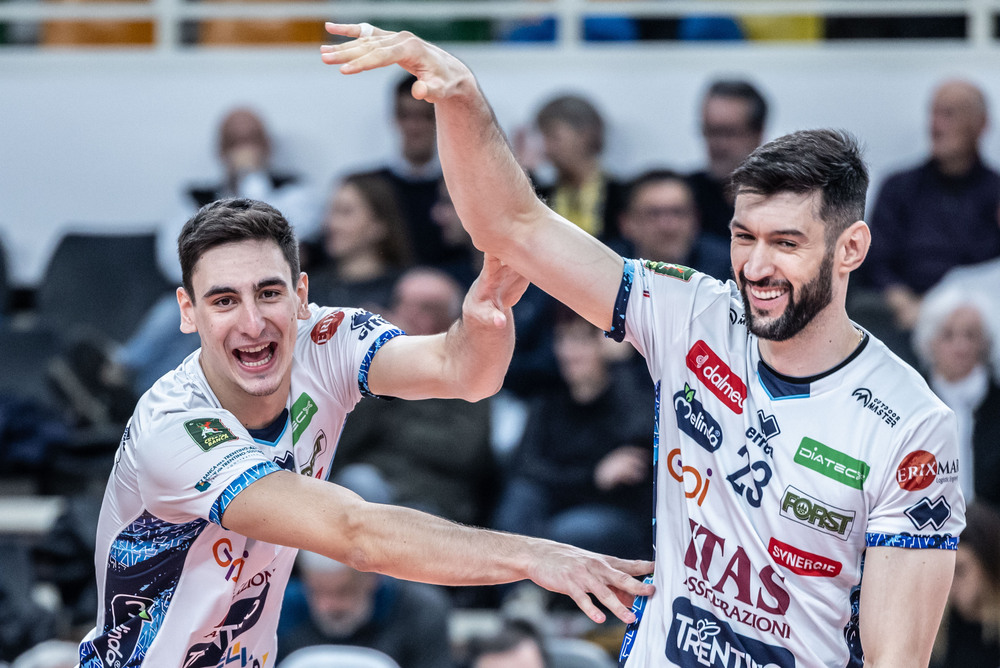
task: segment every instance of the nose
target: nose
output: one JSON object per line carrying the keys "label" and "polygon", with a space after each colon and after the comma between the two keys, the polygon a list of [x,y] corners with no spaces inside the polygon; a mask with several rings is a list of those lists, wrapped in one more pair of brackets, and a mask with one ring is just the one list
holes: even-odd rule
{"label": "nose", "polygon": [[774,267],[772,254],[766,244],[758,242],[747,248],[747,253],[746,260],[742,268],[743,274],[748,281],[756,282],[764,279],[772,275]]}
{"label": "nose", "polygon": [[263,332],[265,325],[265,320],[255,300],[247,300],[241,304],[238,324],[242,333],[252,338],[259,336]]}

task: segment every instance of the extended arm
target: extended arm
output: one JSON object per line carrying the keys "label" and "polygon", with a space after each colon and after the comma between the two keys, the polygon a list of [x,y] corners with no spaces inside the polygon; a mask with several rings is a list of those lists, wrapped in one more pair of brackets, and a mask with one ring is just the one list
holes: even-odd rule
{"label": "extended arm", "polygon": [[[393,33],[375,28],[374,34],[339,45],[323,46],[323,62],[341,65],[341,71],[346,74],[397,64],[418,77],[412,94],[435,104],[439,151],[449,191],[462,221],[478,248],[497,257],[521,274],[601,328],[610,330],[613,306],[622,275],[622,260],[617,254],[546,207],[537,197],[514,155],[471,71],[454,56],[408,33]],[[359,25],[326,24],[329,33],[358,38],[362,33]]]}
{"label": "extended arm", "polygon": [[466,527],[421,512],[395,506],[368,503],[343,487],[281,470],[264,477],[237,495],[223,514],[224,527],[253,539],[300,548],[323,554],[359,570],[380,572],[398,578],[445,585],[484,585],[530,579],[544,588],[569,595],[592,620],[603,623],[605,617],[589,598],[588,591],[625,623],[635,619],[628,607],[632,596],[652,594],[652,587],[632,578],[652,571],[652,563],[606,557],[550,541]]}
{"label": "extended arm", "polygon": [[926,667],[948,595],[954,570],[955,552],[951,550],[929,549],[908,549],[892,547],[874,547],[867,550],[861,591],[860,614],[860,628],[866,668]]}
{"label": "extended arm", "polygon": [[447,332],[439,335],[395,337],[373,358],[369,374],[369,388],[377,395],[408,399],[441,398],[458,398],[475,401],[495,394],[500,388],[512,356],[514,344],[514,325],[511,309],[527,288],[527,281],[492,257],[487,256],[481,273],[467,294],[462,307],[462,317],[451,326]]}

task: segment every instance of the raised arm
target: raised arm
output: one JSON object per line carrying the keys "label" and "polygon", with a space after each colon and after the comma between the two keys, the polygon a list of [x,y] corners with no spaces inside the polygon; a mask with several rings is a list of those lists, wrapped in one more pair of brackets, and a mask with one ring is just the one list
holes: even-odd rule
{"label": "raised arm", "polygon": [[629,608],[632,596],[652,594],[652,586],[632,578],[652,571],[652,563],[606,557],[550,541],[468,527],[410,509],[366,502],[345,488],[330,483],[280,470],[253,483],[231,501],[223,517],[223,526],[249,538],[300,548],[323,554],[359,570],[380,572],[398,578],[445,585],[484,585],[528,579],[547,589],[568,595],[593,621],[602,622],[606,619],[587,594],[592,594],[610,611],[627,624],[635,619]]}
{"label": "raised arm", "polygon": [[896,547],[872,547],[867,549],[860,601],[860,630],[866,668],[925,668],[928,664],[937,629],[940,623],[954,572],[955,554],[953,550],[931,549],[908,549]]}
{"label": "raised arm", "polygon": [[397,64],[418,77],[412,91],[414,97],[435,103],[439,152],[448,188],[459,216],[478,248],[498,258],[599,327],[610,330],[613,306],[621,280],[623,261],[615,252],[550,210],[535,195],[528,178],[517,163],[489,105],[471,71],[455,57],[407,32],[395,33],[363,25],[326,24],[328,32],[357,39],[341,44],[321,47],[324,63],[339,64],[346,75]]}

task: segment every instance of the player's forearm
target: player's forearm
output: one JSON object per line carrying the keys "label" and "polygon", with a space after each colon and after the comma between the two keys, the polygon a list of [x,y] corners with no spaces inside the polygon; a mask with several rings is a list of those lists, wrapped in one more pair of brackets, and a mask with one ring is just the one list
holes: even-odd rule
{"label": "player's forearm", "polygon": [[500,390],[512,357],[515,339],[513,317],[510,309],[506,309],[506,325],[502,328],[476,323],[467,318],[457,321],[448,332],[445,341],[446,351],[443,358],[446,369],[444,376],[450,379],[457,390],[456,395],[468,401],[477,401],[493,395]]}

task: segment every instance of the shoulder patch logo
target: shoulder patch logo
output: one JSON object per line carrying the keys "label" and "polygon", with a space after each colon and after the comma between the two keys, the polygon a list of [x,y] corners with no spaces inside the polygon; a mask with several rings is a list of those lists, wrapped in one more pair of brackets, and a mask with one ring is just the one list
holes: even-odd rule
{"label": "shoulder patch logo", "polygon": [[318,345],[322,345],[329,341],[334,335],[345,316],[343,311],[337,311],[326,316],[316,323],[311,331],[310,336],[313,342]]}
{"label": "shoulder patch logo", "polygon": [[216,446],[227,441],[239,439],[236,435],[231,431],[217,418],[201,418],[185,422],[184,427],[192,439],[203,451],[207,452]]}
{"label": "shoulder patch logo", "polygon": [[645,267],[657,274],[668,276],[687,282],[689,281],[695,272],[694,269],[681,265],[671,263],[654,261],[645,261]]}

